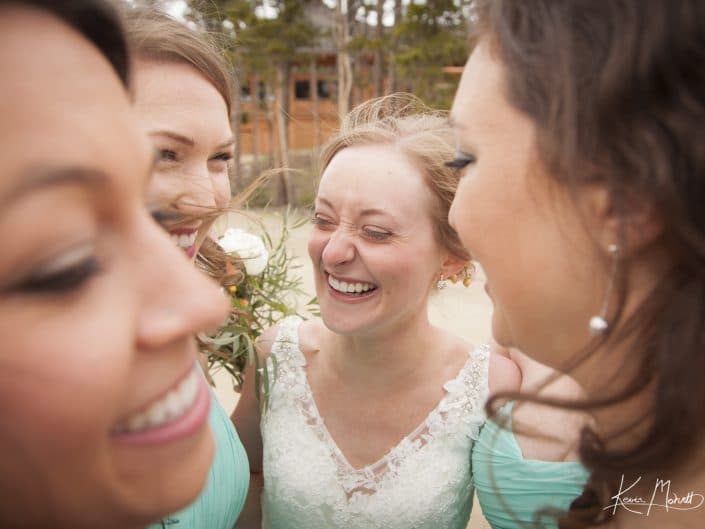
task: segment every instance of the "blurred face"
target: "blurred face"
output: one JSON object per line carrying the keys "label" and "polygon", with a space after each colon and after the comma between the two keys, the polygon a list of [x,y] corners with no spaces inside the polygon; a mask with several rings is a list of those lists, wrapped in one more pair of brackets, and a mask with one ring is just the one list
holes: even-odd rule
{"label": "blurred face", "polygon": [[588,323],[590,317],[598,313],[605,290],[604,266],[593,253],[595,245],[588,235],[585,223],[564,190],[553,184],[537,162],[535,127],[531,121],[507,102],[502,66],[483,42],[474,50],[465,68],[451,114],[455,124],[459,160],[467,162],[449,216],[462,241],[482,266],[487,276],[487,289],[494,306],[492,322],[493,335],[501,345],[516,347],[536,359],[553,367],[560,367],[566,355],[572,355],[589,340]]}
{"label": "blurred face", "polygon": [[151,168],[151,147],[136,125],[125,90],[107,62],[92,45],[56,19],[40,11],[5,6],[0,11],[0,115],[0,165],[0,234],[6,242],[0,255],[0,323],[3,339],[0,360],[0,413],[4,426],[0,434],[0,525],[4,527],[137,527],[186,505],[201,491],[212,458],[213,444],[207,422],[209,395],[194,368],[196,357],[193,333],[219,324],[228,308],[215,286],[201,276],[150,217],[144,206],[144,190]]}
{"label": "blurred face", "polygon": [[169,229],[173,241],[192,259],[197,253],[213,221],[200,218],[219,208],[228,207],[230,200],[230,189],[228,167],[233,155],[233,140],[226,103],[216,88],[193,68],[185,64],[139,60],[136,64],[134,75],[136,98],[135,104],[140,124],[151,140],[157,154],[157,161],[148,188],[148,202],[167,212],[176,212],[188,220]]}
{"label": "blurred face", "polygon": [[352,335],[366,335],[395,329],[418,318],[426,318],[426,304],[432,284],[438,277],[445,255],[436,241],[431,215],[431,196],[420,170],[396,148],[387,145],[348,147],[337,154],[323,173],[315,203],[314,226],[308,246],[314,269],[316,289],[324,322],[334,332]]}

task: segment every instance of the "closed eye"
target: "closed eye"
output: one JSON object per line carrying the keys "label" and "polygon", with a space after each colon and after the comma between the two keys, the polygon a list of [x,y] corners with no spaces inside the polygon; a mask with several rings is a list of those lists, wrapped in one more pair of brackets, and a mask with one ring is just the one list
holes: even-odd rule
{"label": "closed eye", "polygon": [[58,295],[68,293],[77,290],[95,276],[102,271],[97,258],[93,256],[89,256],[81,261],[56,271],[45,273],[30,277],[25,280],[13,290],[29,294],[53,294]]}
{"label": "closed eye", "polygon": [[167,230],[177,225],[184,220],[184,216],[182,213],[166,209],[157,209],[151,211],[150,214],[156,223],[160,225],[162,228]]}
{"label": "closed eye", "polygon": [[315,214],[311,220],[312,224],[317,227],[323,229],[329,228],[333,226],[333,222],[320,216],[319,214]]}
{"label": "closed eye", "polygon": [[377,230],[373,229],[365,228],[363,231],[364,235],[369,238],[378,241],[382,241],[388,239],[393,235],[391,233],[384,231]]}
{"label": "closed eye", "polygon": [[227,162],[233,159],[233,154],[229,152],[223,152],[217,154],[210,158],[211,161],[220,161]]}
{"label": "closed eye", "polygon": [[168,149],[158,149],[156,158],[158,162],[162,161],[171,162],[177,161],[177,154],[174,150]]}
{"label": "closed eye", "polygon": [[462,169],[476,162],[476,158],[472,155],[464,153],[458,153],[454,159],[449,161],[445,162],[445,166],[451,168],[458,169]]}

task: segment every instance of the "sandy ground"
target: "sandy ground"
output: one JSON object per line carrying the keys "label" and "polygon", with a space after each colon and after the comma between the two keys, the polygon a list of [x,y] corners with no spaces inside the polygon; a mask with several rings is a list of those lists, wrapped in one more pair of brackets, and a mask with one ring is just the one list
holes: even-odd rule
{"label": "sandy ground", "polygon": [[[449,284],[447,288],[433,295],[429,307],[429,317],[434,324],[456,333],[472,343],[482,343],[489,339],[491,304],[483,289],[484,278],[479,270],[476,278],[468,288],[458,285]],[[312,277],[311,264],[308,258],[306,247],[311,225],[307,224],[291,232],[287,244],[292,256],[303,266],[295,272],[301,275],[307,296],[303,303],[315,295]],[[237,402],[239,395],[232,391],[229,376],[224,370],[215,374],[216,392],[219,400],[226,410],[232,410]],[[260,220],[276,241],[282,225],[282,215],[276,212],[253,212],[251,218]],[[240,227],[258,233],[256,223],[241,214],[231,214],[228,218],[219,220],[216,230],[223,232],[226,227]],[[475,497],[473,512],[468,529],[489,529],[489,526],[480,513],[479,503]]]}

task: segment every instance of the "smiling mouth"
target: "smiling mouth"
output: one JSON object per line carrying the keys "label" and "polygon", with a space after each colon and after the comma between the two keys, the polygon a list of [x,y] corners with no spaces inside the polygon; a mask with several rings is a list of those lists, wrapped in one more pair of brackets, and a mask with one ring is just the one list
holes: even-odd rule
{"label": "smiling mouth", "polygon": [[362,297],[369,294],[378,288],[373,284],[365,282],[347,281],[339,280],[328,273],[327,280],[331,289],[339,293],[355,297]]}
{"label": "smiling mouth", "polygon": [[156,400],[143,410],[130,416],[118,424],[112,429],[111,434],[124,437],[133,434],[140,434],[152,430],[162,428],[183,418],[196,407],[202,387],[200,376],[197,370],[193,369],[184,378],[162,397]]}
{"label": "smiling mouth", "polygon": [[183,250],[189,257],[193,257],[195,254],[195,247],[198,231],[197,229],[177,229],[169,231],[171,240],[175,245]]}

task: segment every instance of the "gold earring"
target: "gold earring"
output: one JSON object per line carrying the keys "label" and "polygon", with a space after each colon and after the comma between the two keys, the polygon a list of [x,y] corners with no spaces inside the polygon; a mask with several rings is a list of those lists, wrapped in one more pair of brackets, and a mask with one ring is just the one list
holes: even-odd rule
{"label": "gold earring", "polygon": [[469,287],[472,282],[474,275],[476,271],[474,263],[472,262],[466,265],[461,273],[462,273],[463,278],[462,282],[464,287]]}

